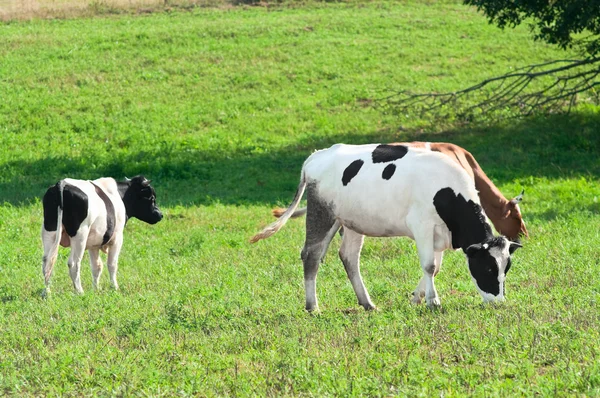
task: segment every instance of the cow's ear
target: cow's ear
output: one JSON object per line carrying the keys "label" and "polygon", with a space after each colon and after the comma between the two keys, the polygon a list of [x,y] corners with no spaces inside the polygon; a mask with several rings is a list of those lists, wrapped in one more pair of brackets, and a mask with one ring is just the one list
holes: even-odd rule
{"label": "cow's ear", "polygon": [[509,253],[512,255],[517,249],[522,248],[522,245],[520,243],[516,242],[510,242],[509,249]]}
{"label": "cow's ear", "polygon": [[465,254],[469,257],[472,257],[477,254],[480,250],[484,249],[484,246],[480,243],[476,243],[478,244],[473,244],[466,248]]}
{"label": "cow's ear", "polygon": [[517,204],[521,202],[523,198],[524,193],[524,189],[522,189],[522,192],[517,196],[510,201],[511,203],[516,205]]}

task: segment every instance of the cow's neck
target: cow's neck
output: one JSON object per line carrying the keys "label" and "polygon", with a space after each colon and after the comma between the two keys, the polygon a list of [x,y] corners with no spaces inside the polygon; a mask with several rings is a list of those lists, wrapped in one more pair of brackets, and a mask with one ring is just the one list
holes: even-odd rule
{"label": "cow's neck", "polygon": [[481,203],[485,212],[497,229],[498,229],[497,223],[508,216],[507,211],[507,206],[509,201],[505,198],[499,190],[487,176],[480,170],[474,170],[475,174],[475,184],[476,188],[479,192]]}
{"label": "cow's neck", "polygon": [[455,195],[454,191],[450,188],[444,188],[437,193],[434,198],[434,205],[438,213],[449,229],[452,235],[452,244],[455,249],[461,248],[464,252],[471,244],[480,243],[493,238],[492,230],[484,214],[481,206],[470,199],[466,200],[461,194]]}
{"label": "cow's neck", "polygon": [[130,184],[127,182],[117,182],[117,186],[119,194],[124,204],[125,208],[126,217],[125,222],[130,218],[131,212],[130,204],[131,200],[129,200],[130,190],[129,192]]}

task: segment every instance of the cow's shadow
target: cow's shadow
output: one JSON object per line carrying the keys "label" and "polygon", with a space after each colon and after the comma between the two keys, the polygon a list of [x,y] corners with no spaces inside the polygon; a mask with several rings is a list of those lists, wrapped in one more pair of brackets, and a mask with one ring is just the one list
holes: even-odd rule
{"label": "cow's shadow", "polygon": [[3,165],[19,177],[0,181],[0,201],[17,206],[31,203],[41,197],[48,186],[65,177],[92,179],[101,176],[112,176],[118,179],[142,173],[153,180],[161,206],[190,205],[205,205],[216,203],[239,205],[269,203],[287,204],[297,186],[301,167],[306,157],[316,149],[324,148],[339,142],[358,144],[373,142],[418,141],[448,141],[463,146],[473,154],[489,176],[498,184],[513,182],[526,189],[538,178],[550,179],[583,176],[596,179],[600,176],[600,115],[582,112],[573,114],[531,118],[494,125],[460,127],[440,133],[430,133],[400,129],[375,130],[366,134],[343,133],[323,136],[316,135],[301,139],[289,146],[258,151],[253,148],[243,148],[233,151],[179,149],[175,150],[118,154],[106,161],[91,154],[86,157],[74,158],[49,157],[30,162],[21,160]]}

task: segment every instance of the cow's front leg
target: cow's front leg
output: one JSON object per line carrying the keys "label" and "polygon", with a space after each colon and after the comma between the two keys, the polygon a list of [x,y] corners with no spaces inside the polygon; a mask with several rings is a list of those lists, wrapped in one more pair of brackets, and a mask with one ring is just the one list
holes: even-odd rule
{"label": "cow's front leg", "polygon": [[360,254],[365,236],[347,228],[344,228],[343,239],[339,252],[340,258],[345,268],[348,277],[352,285],[360,305],[366,310],[375,310],[376,308],[371,300],[368,292],[363,282],[360,270]]}
{"label": "cow's front leg", "polygon": [[414,304],[421,304],[423,297],[425,297],[425,293],[426,281],[424,275],[420,280],[419,284],[417,286],[413,292],[413,296],[411,302]]}
{"label": "cow's front leg", "polygon": [[107,267],[109,272],[111,284],[114,289],[118,290],[119,288],[117,280],[118,262],[118,259],[122,245],[122,236],[118,237],[113,245],[109,247],[108,251],[107,260]]}
{"label": "cow's front leg", "polygon": [[[413,297],[411,301],[414,304],[420,304],[422,300],[426,293],[426,285],[427,281],[424,275],[415,289],[413,293]],[[434,256],[434,260],[435,268],[433,276],[435,277],[439,271],[441,266],[442,256],[443,258],[443,252],[435,252]]]}
{"label": "cow's front leg", "polygon": [[[416,223],[412,223],[416,243],[420,261],[421,267],[424,273],[425,297],[428,307],[435,308],[442,306],[434,284],[434,277],[437,272],[436,261],[436,254],[434,250],[434,226],[421,225]],[[420,282],[418,289],[421,285]]]}
{"label": "cow's front leg", "polygon": [[68,261],[69,272],[75,289],[77,293],[82,294],[83,290],[81,283],[80,270],[81,266],[81,262],[85,251],[85,247],[87,239],[88,234],[86,230],[80,230],[75,237],[71,238],[71,252]]}
{"label": "cow's front leg", "polygon": [[101,273],[102,273],[103,265],[102,261],[99,255],[99,249],[90,249],[88,250],[90,257],[90,263],[91,271],[92,275],[93,285],[96,290],[100,289],[99,281]]}

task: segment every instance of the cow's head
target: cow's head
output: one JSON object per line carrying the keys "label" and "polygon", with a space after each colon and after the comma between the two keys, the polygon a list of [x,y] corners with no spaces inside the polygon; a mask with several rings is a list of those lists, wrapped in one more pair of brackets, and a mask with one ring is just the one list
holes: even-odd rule
{"label": "cow's head", "polygon": [[519,204],[522,200],[524,192],[524,189],[519,195],[507,202],[505,206],[504,206],[502,219],[494,220],[494,225],[499,232],[513,241],[517,241],[521,235],[528,237],[528,232],[522,218],[519,206]]}
{"label": "cow's head", "polygon": [[150,184],[151,181],[146,179],[144,176],[140,175],[127,180],[123,183],[127,185],[123,196],[123,200],[128,218],[134,217],[150,224],[154,224],[158,222],[163,218],[163,214],[156,205],[155,200],[156,197],[154,188]]}
{"label": "cow's head", "polygon": [[484,302],[499,301],[504,301],[504,284],[506,275],[511,266],[511,256],[514,251],[522,246],[518,243],[509,241],[506,237],[500,236],[481,243],[474,244],[468,247],[465,253],[467,257],[469,266],[469,270],[478,290],[483,298]]}

